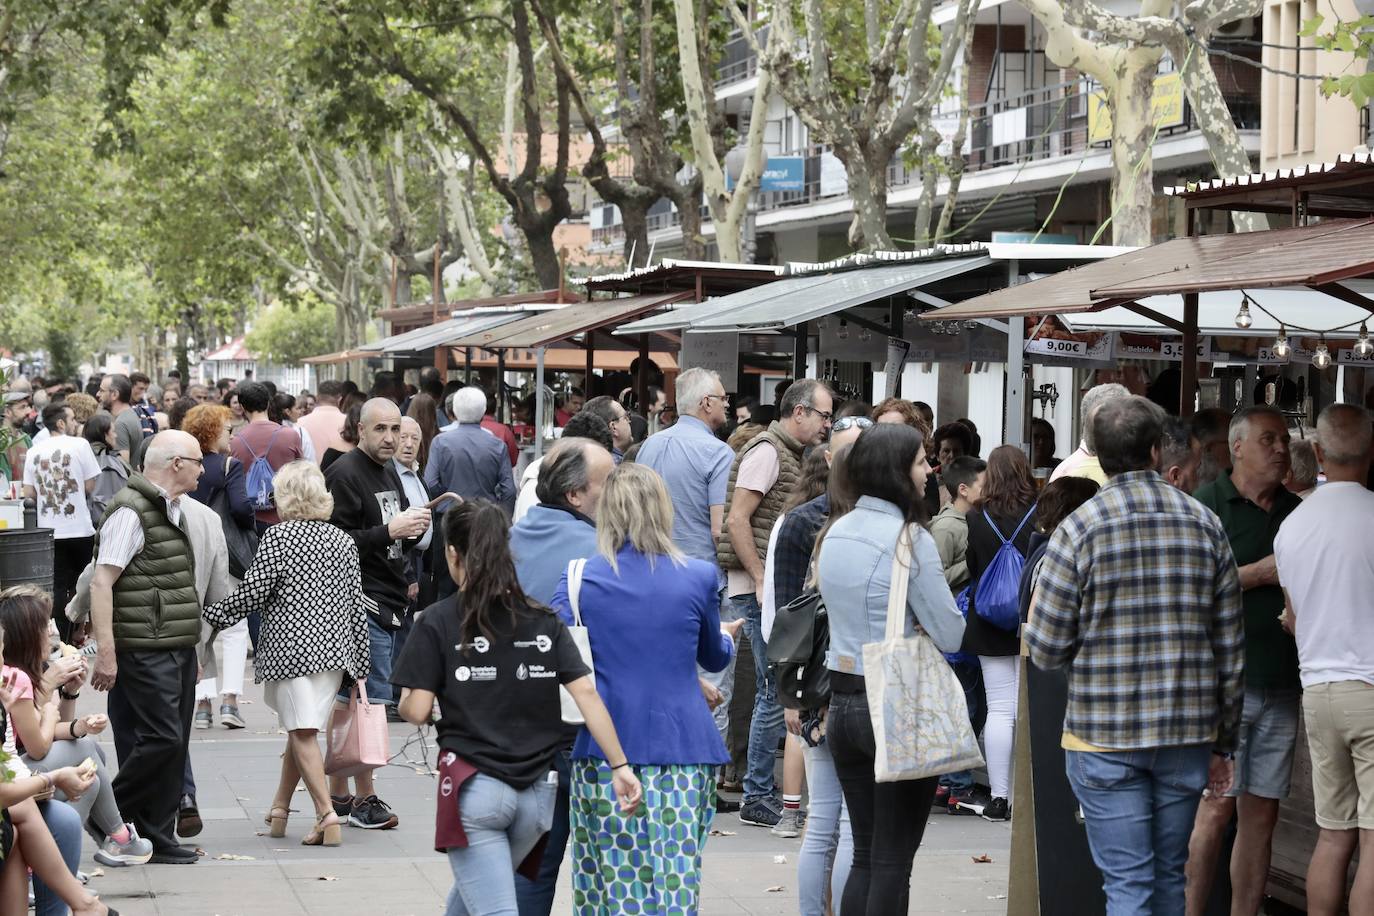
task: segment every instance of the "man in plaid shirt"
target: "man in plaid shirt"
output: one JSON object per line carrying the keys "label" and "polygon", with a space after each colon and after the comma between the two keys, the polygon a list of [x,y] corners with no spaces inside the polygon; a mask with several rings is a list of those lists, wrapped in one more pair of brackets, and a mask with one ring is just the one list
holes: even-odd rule
{"label": "man in plaid shirt", "polygon": [[1109,914],[1183,913],[1185,897],[1184,865],[1196,811],[1204,788],[1218,794],[1229,789],[1243,698],[1244,644],[1240,586],[1236,563],[1217,515],[1166,483],[1157,472],[1165,414],[1145,398],[1132,397],[1103,404],[1089,419],[1108,484],[1055,530],[1045,555],[1024,636],[1031,660],[1042,669],[1068,667],[1069,693],[1063,736],[1067,775],[1082,808],[1093,857],[1103,874]]}

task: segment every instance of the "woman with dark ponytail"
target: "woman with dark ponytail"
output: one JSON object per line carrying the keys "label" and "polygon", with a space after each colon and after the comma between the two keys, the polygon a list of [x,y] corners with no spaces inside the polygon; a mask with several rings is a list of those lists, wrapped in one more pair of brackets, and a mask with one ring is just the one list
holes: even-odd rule
{"label": "woman with dark ponytail", "polygon": [[398,711],[409,723],[428,724],[437,697],[441,714],[437,727],[440,749],[436,847],[446,849],[455,880],[447,902],[447,915],[517,911],[513,861],[521,873],[537,873],[540,857],[531,854],[552,823],[557,783],[553,762],[564,736],[558,685],[564,686],[579,708],[588,729],[613,762],[612,781],[620,809],[628,814],[639,807],[643,791],[625,756],[589,670],[565,624],[548,609],[528,598],[520,587],[508,545],[510,523],[505,511],[490,501],[463,502],[444,514],[445,556],[458,593],[418,613],[392,680],[404,689]]}

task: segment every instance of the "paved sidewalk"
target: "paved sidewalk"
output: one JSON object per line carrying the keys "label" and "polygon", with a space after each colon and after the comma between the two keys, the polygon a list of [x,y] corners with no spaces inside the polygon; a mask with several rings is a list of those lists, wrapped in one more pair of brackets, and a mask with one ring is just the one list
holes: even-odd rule
{"label": "paved sidewalk", "polygon": [[[393,752],[404,751],[395,764],[377,773],[378,791],[400,817],[400,828],[386,832],[345,828],[343,847],[332,849],[302,847],[298,844],[311,823],[310,804],[302,789],[285,840],[267,837],[263,818],[275,789],[284,735],[278,733],[274,714],[262,702],[260,688],[249,685],[241,711],[249,727],[233,733],[220,727],[193,733],[192,753],[205,829],[193,842],[207,853],[197,865],[103,869],[90,888],[126,916],[354,916],[431,916],[440,912],[452,879],[445,859],[432,850],[435,783],[422,759],[435,760],[435,750],[411,726],[391,725]],[[1010,825],[934,813],[913,870],[911,914],[1005,913]],[[796,862],[801,840],[776,840],[766,830],[740,825],[735,815],[719,816],[713,827],[730,835],[712,837],[705,851],[705,886],[701,910],[703,916],[797,914]],[[103,699],[90,690],[83,692],[82,711],[103,711]],[[569,888],[564,880],[553,912],[571,913]],[[82,868],[90,873],[100,868],[91,860],[92,844],[88,842]],[[107,732],[104,745],[113,764],[114,752]],[[972,857],[987,854],[991,864],[975,864]]]}

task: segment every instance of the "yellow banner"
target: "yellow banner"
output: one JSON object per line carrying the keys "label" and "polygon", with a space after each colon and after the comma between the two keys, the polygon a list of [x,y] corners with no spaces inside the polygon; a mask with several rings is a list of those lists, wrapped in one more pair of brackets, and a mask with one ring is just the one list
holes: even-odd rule
{"label": "yellow banner", "polygon": [[[1177,127],[1183,124],[1185,96],[1180,73],[1173,72],[1159,75],[1154,79],[1151,102],[1152,126],[1163,128]],[[1098,89],[1090,93],[1088,100],[1088,139],[1090,143],[1108,142],[1112,139],[1112,114],[1104,90]]]}

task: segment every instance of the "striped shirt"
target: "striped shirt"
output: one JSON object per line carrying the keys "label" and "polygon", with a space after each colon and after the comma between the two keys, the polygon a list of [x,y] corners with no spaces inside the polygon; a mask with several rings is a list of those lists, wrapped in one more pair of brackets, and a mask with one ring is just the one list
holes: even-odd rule
{"label": "striped shirt", "polygon": [[1113,476],[1099,494],[1068,517],[1053,534],[1045,554],[1025,638],[1031,660],[1042,669],[1068,667],[1069,693],[1064,730],[1087,744],[1117,751],[1208,743],[1221,752],[1235,749],[1243,696],[1244,642],[1239,576],[1227,537],[1216,515],[1148,470]]}

